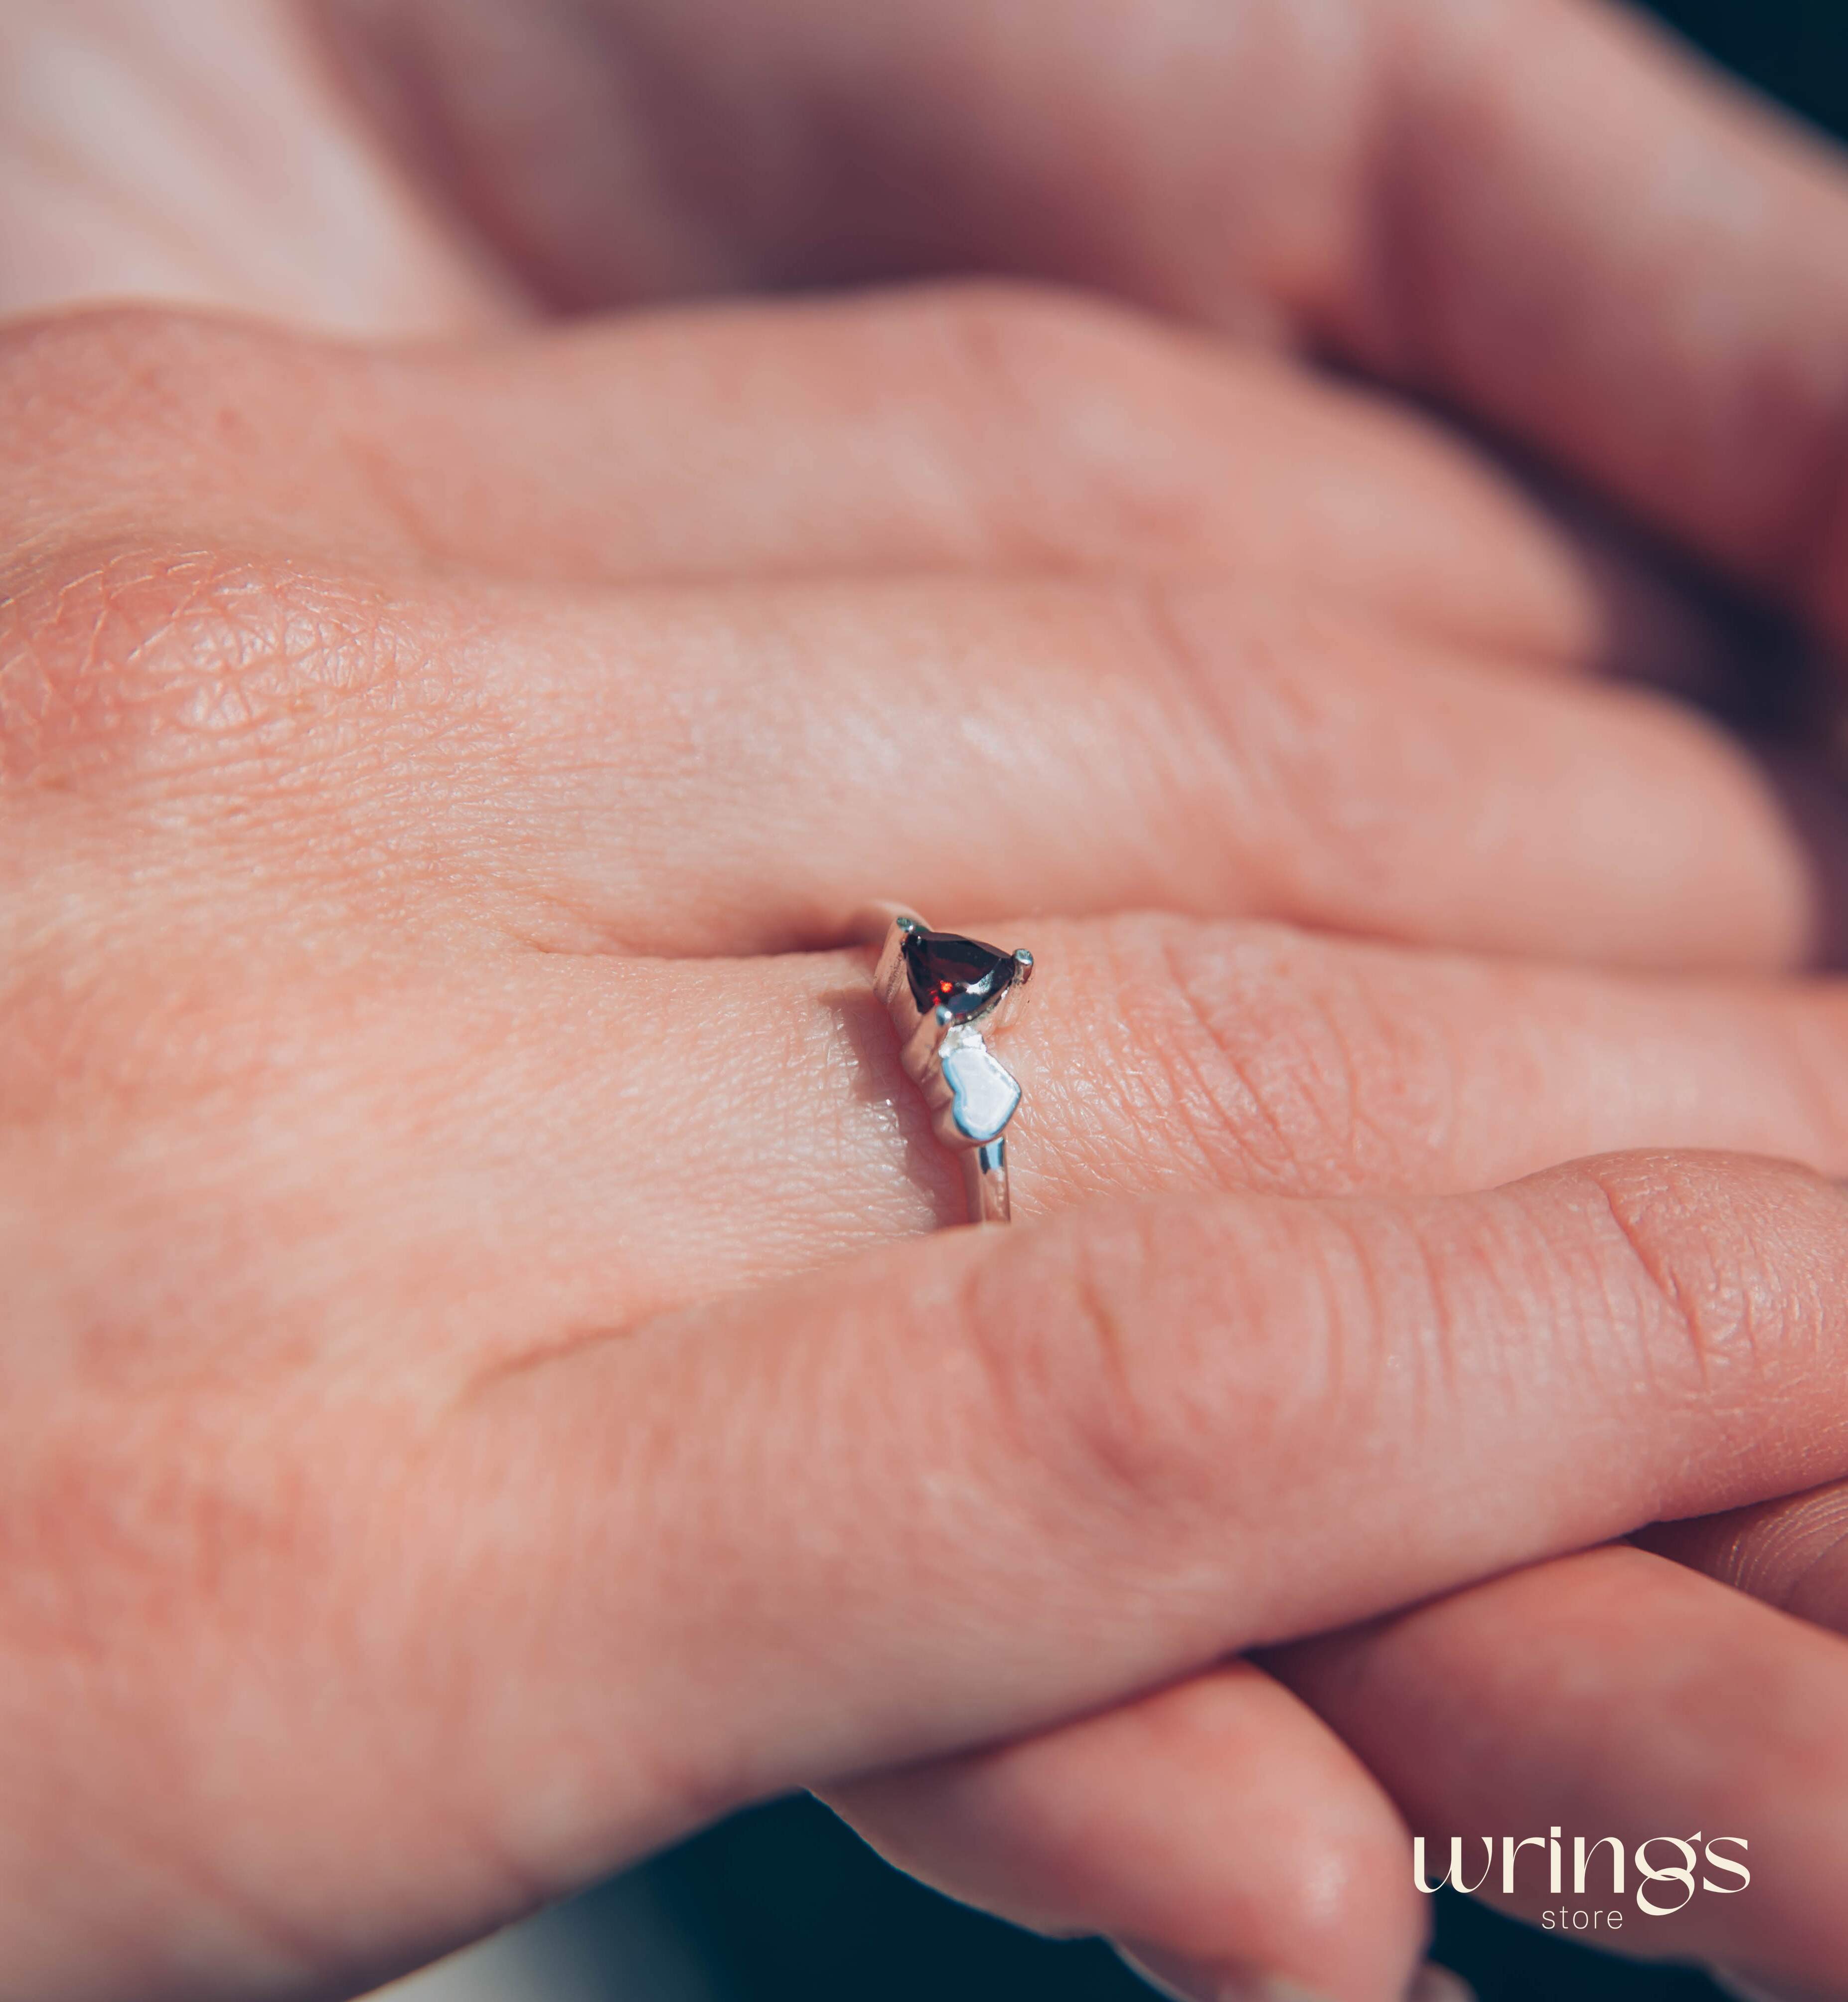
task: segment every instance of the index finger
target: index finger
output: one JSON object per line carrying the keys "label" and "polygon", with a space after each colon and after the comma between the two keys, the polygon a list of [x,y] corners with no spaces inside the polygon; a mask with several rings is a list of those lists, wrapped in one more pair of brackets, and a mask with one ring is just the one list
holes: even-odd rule
{"label": "index finger", "polygon": [[463,1403],[467,1488],[451,1497],[441,1566],[462,1592],[445,1617],[491,1676],[511,1631],[542,1687],[532,1714],[611,1756],[605,1799],[633,1793],[636,1771],[673,1775],[649,1827],[758,1795],[1021,1733],[1254,1645],[1322,1631],[1658,1519],[1787,1489],[1848,1467],[1848,1406],[1839,1390],[1848,1319],[1836,1281],[1848,1244],[1848,1195],[1794,1168],[1715,1156],[1639,1156],[1560,1169],[1489,1195],[1407,1204],[1216,1198],[1097,1209],[1013,1234],[950,1233],[771,1296],[751,1296],[496,1372]]}
{"label": "index finger", "polygon": [[[11,1964],[145,1994],[225,1994],[283,1942],[340,1940],[351,1988],[631,1859],[744,1801],[1008,1739],[1095,1710],[1251,1646],[1328,1630],[1664,1516],[1720,1508],[1848,1474],[1848,1310],[1838,1282],[1848,1247],[1848,1193],[1790,1167],[1724,1156],[1611,1156],[1482,1195],[1407,1202],[1220,1197],[1107,1205],[1005,1233],[949,1232],[783,1288],[616,1331],[549,1316],[594,1248],[562,1246],[530,1263],[539,1330],[511,1364],[468,1340],[465,1276],[445,1306],[459,1338],[427,1348],[336,1319],[320,1372],[284,1397],[302,1355],[288,1337],[240,1345],[216,1394],[179,1358],[183,1418],[132,1369],[117,1392],[51,1404],[12,1454],[5,1782],[32,1838],[4,1856]],[[92,1903],[97,1745],[120,1748],[138,1777],[111,1798],[126,1861],[115,1924],[99,1929]],[[175,1945],[166,1883],[202,1884],[234,1934]],[[616,1210],[601,1255],[619,1259],[636,1219]],[[237,1746],[236,1788],[219,1784],[227,1728]]]}

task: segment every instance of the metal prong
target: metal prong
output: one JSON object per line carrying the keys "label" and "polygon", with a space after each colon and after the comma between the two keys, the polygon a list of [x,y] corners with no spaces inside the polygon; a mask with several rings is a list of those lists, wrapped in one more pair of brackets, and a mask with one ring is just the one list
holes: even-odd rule
{"label": "metal prong", "polygon": [[884,930],[881,949],[873,975],[875,991],[891,1007],[905,983],[901,957],[905,940],[911,933],[926,929],[919,918],[900,907],[884,906],[891,913]]}
{"label": "metal prong", "polygon": [[870,944],[881,943],[894,923],[902,919],[914,928],[922,923],[908,906],[889,899],[868,902],[856,907],[846,919],[841,930],[843,942]]}
{"label": "metal prong", "polygon": [[984,1026],[997,1034],[1011,1026],[1016,1019],[1026,999],[1023,991],[1032,977],[1035,962],[1032,953],[1023,947],[1016,950],[1011,956],[1019,971],[982,1018]]}

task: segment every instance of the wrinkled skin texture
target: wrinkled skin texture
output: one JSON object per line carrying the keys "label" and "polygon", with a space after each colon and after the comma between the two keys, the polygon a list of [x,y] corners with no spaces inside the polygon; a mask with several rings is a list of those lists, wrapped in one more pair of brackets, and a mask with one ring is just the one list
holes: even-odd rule
{"label": "wrinkled skin texture", "polygon": [[[1685,708],[1599,678],[1613,664],[1696,682],[1737,666],[1681,593],[1606,532],[1564,520],[1451,430],[1290,358],[1312,347],[1503,429],[1828,632],[1839,630],[1839,417],[1848,350],[1841,169],[1605,16],[1546,5],[1091,8],[863,8],[496,10],[151,9],[24,9],[8,33],[0,202],[13,309],[130,292],[278,316],[357,344],[166,311],[52,316],[6,332],[0,706],[5,1347],[0,1991],[29,1996],[336,1994],[416,1962],[748,1798],[814,1784],[923,1875],[1049,1930],[1104,1930],[1192,1987],[1271,1970],[1344,2002],[1397,1997],[1418,1958],[1407,1829],[1739,1827],[1759,1882],[1625,1945],[1724,1960],[1824,1994],[1844,1963],[1833,1748],[1848,1742],[1839,1542],[1845,1209],[1848,1029],[1815,856],[1746,752]],[[1036,949],[1034,1003],[1007,1045],[1023,1083],[1015,1233],[927,1236],[957,1199],[841,928],[875,894]],[[551,311],[968,267],[1093,288],[1126,306],[1012,283],[538,323]]]}

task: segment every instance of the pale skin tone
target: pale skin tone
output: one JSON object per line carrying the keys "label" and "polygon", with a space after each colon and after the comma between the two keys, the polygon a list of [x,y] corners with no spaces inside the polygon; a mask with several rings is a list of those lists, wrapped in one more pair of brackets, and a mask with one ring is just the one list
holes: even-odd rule
{"label": "pale skin tone", "polygon": [[[1341,2002],[1399,1996],[1428,1916],[1407,1875],[1408,1828],[1749,1834],[1756,1884],[1620,1944],[1739,1964],[1795,1993],[1839,1989],[1848,1582],[1835,1559],[1848,1453],[1848,997],[1806,977],[1826,926],[1808,856],[1750,757],[1690,712],[1594,677],[1613,657],[1682,670],[1710,644],[1673,593],[1551,514],[1453,431],[1290,358],[1311,347],[1509,432],[1832,633],[1848,617],[1837,472],[1848,335],[1847,183],[1839,167],[1600,16],[1541,5],[1157,7],[883,9],[612,6],[593,50],[532,9],[511,43],[490,9],[343,8],[344,71],[292,14],[58,8],[9,28],[6,306],[139,291],[361,337],[360,344],[148,312],[23,323],[3,339],[4,1261],[9,1275],[0,1858],[6,1992],[33,1996],[336,1994],[419,1960],[749,1798],[821,1785],[901,1861],[1029,1924],[1109,1933],[1194,1993],[1277,1974]],[[1035,949],[1041,971],[1006,1052],[1023,1080],[1014,1233],[926,1235],[957,1198],[841,928],[872,894]],[[543,330],[543,309],[969,263],[1116,295],[1114,307],[1016,285],[685,308]]]}

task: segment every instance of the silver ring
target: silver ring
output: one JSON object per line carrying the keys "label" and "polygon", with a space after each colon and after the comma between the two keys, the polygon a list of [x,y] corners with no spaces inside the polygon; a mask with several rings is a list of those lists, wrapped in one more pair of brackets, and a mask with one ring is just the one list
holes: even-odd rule
{"label": "silver ring", "polygon": [[1011,1209],[1004,1130],[1020,1104],[1021,1087],[989,1048],[986,1039],[1013,1014],[1034,970],[1033,955],[1023,948],[1009,952],[961,935],[933,931],[908,909],[887,905],[880,910],[890,914],[874,977],[875,990],[887,1006],[898,1035],[902,1067],[922,1090],[932,1111],[936,1137],[962,1157],[970,1221],[978,1225],[1007,1222]]}

